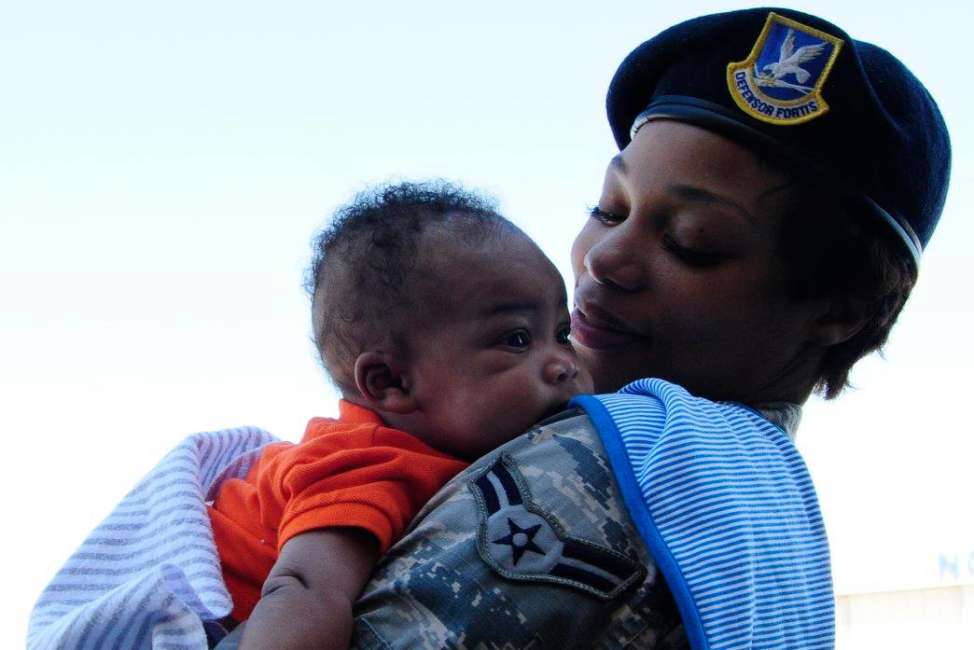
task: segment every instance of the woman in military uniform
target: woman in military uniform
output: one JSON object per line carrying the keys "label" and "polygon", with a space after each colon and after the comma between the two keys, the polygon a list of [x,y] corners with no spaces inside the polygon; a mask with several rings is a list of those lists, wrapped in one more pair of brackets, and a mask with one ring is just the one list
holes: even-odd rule
{"label": "woman in military uniform", "polygon": [[382,564],[358,604],[355,642],[359,647],[612,648],[832,648],[834,617],[827,541],[811,480],[792,440],[802,404],[815,389],[832,398],[844,388],[851,365],[883,344],[914,283],[922,251],[942,211],[949,172],[949,140],[939,110],[919,81],[892,55],[814,16],[787,10],[760,9],[707,16],[674,26],[636,48],[619,67],[608,92],[608,116],[620,153],[609,162],[599,202],[574,243],[574,341],[603,395],[578,398],[571,409],[478,461],[444,488]]}

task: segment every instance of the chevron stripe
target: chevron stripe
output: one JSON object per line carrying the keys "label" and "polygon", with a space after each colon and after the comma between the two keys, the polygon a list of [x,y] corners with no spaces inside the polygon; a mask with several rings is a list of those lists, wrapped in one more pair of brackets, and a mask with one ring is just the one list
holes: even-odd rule
{"label": "chevron stripe", "polygon": [[[609,598],[639,581],[645,571],[638,563],[610,549],[560,532],[561,526],[535,502],[521,485],[527,484],[511,458],[501,455],[478,477],[469,483],[482,507],[481,529],[512,531],[509,535],[482,535],[490,544],[479,544],[480,555],[487,564],[507,578],[528,581],[555,582],[586,591],[604,598]],[[529,558],[534,554],[547,558],[541,565],[532,563]],[[514,530],[523,535],[520,543],[515,542]]]}

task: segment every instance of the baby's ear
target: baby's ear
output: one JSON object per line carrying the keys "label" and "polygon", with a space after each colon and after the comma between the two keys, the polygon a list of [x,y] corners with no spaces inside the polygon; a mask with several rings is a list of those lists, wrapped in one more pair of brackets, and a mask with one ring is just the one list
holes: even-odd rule
{"label": "baby's ear", "polygon": [[381,351],[367,351],[359,354],[354,364],[354,380],[359,393],[371,409],[399,414],[407,414],[416,410],[416,405],[404,375],[404,365],[395,355]]}

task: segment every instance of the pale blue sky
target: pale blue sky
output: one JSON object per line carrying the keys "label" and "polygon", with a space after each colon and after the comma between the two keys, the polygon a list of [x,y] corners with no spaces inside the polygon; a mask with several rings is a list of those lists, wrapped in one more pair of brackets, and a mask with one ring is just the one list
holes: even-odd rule
{"label": "pale blue sky", "polygon": [[[252,423],[294,439],[310,415],[334,413],[334,399],[314,360],[301,281],[311,235],[334,207],[367,182],[389,178],[443,176],[495,193],[507,213],[539,241],[567,275],[568,245],[599,190],[604,165],[615,150],[604,117],[604,92],[617,63],[636,44],[680,19],[744,5],[726,2],[348,3],[276,2],[61,2],[8,3],[0,9],[0,417],[12,462],[0,480],[15,531],[1,542],[11,571],[0,632],[0,647],[16,647],[23,638],[27,612],[42,585],[84,534],[163,452],[191,431]],[[817,480],[833,542],[837,585],[850,590],[937,583],[937,553],[974,551],[974,524],[968,516],[974,431],[965,410],[974,355],[968,342],[974,323],[968,248],[974,240],[974,130],[967,124],[972,106],[970,35],[974,12],[961,2],[821,2],[792,4],[831,19],[854,36],[889,48],[913,69],[941,103],[955,146],[953,185],[942,224],[927,252],[918,288],[891,340],[886,361],[870,360],[855,376],[861,388],[832,405],[811,405],[798,440]]]}

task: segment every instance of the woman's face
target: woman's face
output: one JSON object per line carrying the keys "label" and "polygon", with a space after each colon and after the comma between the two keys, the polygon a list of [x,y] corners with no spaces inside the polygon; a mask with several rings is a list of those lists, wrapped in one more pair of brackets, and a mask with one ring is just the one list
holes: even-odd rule
{"label": "woman's face", "polygon": [[600,200],[574,243],[571,254],[576,283],[572,333],[581,360],[591,369],[598,391],[614,391],[629,381],[648,376],[664,378],[705,397],[755,403],[780,400],[803,401],[813,385],[821,347],[814,344],[817,321],[821,321],[822,305],[790,299],[785,285],[785,264],[777,252],[777,231],[787,177],[761,163],[750,151],[714,133],[683,123],[659,119],[643,126],[629,146],[609,163]]}

